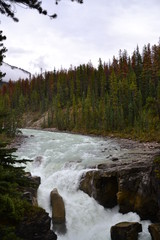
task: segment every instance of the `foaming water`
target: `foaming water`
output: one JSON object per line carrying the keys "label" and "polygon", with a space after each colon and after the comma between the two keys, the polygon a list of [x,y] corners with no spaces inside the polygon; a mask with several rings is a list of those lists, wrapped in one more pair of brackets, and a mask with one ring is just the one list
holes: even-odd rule
{"label": "foaming water", "polygon": [[[28,163],[26,167],[26,171],[30,171],[32,175],[36,175],[41,177],[41,184],[38,191],[38,202],[51,216],[50,193],[56,187],[63,198],[65,203],[67,232],[65,235],[58,235],[59,240],[104,240],[110,240],[110,227],[115,224],[122,221],[136,221],[140,222],[139,216],[135,213],[121,214],[118,211],[118,207],[111,209],[105,209],[101,206],[92,198],[78,189],[80,179],[83,173],[89,170],[91,166],[106,162],[115,156],[118,157],[126,153],[127,149],[121,149],[119,145],[112,140],[106,140],[102,138],[63,133],[51,132],[23,129],[23,134],[30,137],[26,140],[17,151],[17,157],[22,158],[32,159],[33,163]],[[143,225],[143,232],[139,236],[139,240],[149,240],[151,239],[147,229],[148,227],[149,221],[141,221]]]}

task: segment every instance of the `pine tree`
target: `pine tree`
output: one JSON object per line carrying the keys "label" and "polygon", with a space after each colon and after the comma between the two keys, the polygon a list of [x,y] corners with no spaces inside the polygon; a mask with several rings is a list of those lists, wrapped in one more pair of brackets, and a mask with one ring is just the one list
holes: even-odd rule
{"label": "pine tree", "polygon": [[112,71],[110,78],[110,92],[111,106],[112,110],[111,111],[111,115],[113,119],[111,120],[113,120],[112,125],[112,129],[115,130],[117,129],[118,123],[118,81],[116,75],[114,71]]}
{"label": "pine tree", "polygon": [[144,105],[146,102],[147,96],[149,96],[149,87],[152,77],[152,66],[151,53],[150,44],[146,45],[148,46],[144,46],[143,52],[142,57],[143,55],[143,62],[142,77],[140,86],[142,94],[143,102]]}
{"label": "pine tree", "polygon": [[139,89],[141,85],[142,71],[143,64],[142,61],[142,57],[139,51],[139,47],[137,46],[136,50],[134,51],[132,56],[131,59],[131,64],[134,71],[136,75],[137,86]]}
{"label": "pine tree", "polygon": [[157,108],[159,120],[160,122],[160,81],[159,79],[157,90]]}

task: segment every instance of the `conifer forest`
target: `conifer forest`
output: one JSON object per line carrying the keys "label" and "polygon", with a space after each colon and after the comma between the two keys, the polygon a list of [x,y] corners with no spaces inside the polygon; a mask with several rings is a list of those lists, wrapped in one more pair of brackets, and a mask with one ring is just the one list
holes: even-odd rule
{"label": "conifer forest", "polygon": [[160,141],[160,43],[152,46],[149,44],[144,46],[141,54],[138,45],[132,55],[128,56],[127,51],[119,51],[119,58],[113,57],[112,61],[104,64],[100,58],[99,63],[97,68],[93,67],[92,62],[76,67],[71,66],[69,70],[61,69],[43,73],[26,80],[21,79],[16,82],[11,81],[7,84],[3,84],[0,90],[0,127],[1,131],[7,130],[10,133],[14,132],[14,129],[18,127],[25,127],[27,119],[24,120],[23,115],[28,114],[33,117],[32,121],[36,121],[38,117],[43,116],[42,128],[57,128],[58,130],[78,132],[88,134],[95,134],[104,135],[113,134],[121,136],[128,136],[135,139],[150,140],[155,140]]}

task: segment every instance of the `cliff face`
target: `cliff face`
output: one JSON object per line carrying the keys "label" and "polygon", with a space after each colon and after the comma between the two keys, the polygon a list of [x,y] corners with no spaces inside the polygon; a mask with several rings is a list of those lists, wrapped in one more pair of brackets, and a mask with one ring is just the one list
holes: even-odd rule
{"label": "cliff face", "polygon": [[139,214],[142,219],[149,219],[154,222],[156,221],[160,221],[160,201],[159,203],[160,195],[160,179],[159,175],[160,169],[160,165],[158,161],[154,160],[155,156],[144,160],[146,159],[140,159],[123,163],[124,162],[117,161],[113,163],[107,164],[102,164],[98,166],[98,169],[90,171],[83,175],[80,184],[79,188],[89,195],[93,197],[102,205],[107,208],[113,207],[118,204],[120,209],[120,213],[126,213],[131,211]]}

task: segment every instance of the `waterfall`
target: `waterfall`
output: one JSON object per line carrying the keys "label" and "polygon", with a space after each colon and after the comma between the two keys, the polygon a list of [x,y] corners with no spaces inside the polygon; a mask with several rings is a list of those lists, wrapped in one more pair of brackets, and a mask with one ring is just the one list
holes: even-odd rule
{"label": "waterfall", "polygon": [[30,171],[32,175],[36,175],[41,177],[41,184],[38,191],[38,204],[45,209],[51,217],[50,192],[56,187],[64,200],[66,211],[66,221],[67,233],[63,235],[58,235],[58,240],[104,240],[110,240],[110,227],[121,221],[136,221],[142,223],[143,227],[143,231],[139,236],[139,240],[151,240],[150,235],[148,232],[148,227],[149,221],[140,221],[139,217],[136,213],[120,214],[118,211],[118,206],[111,209],[106,209],[100,205],[92,198],[78,189],[80,179],[83,173],[91,169],[91,167],[111,160],[114,156],[119,157],[123,156],[128,151],[127,149],[123,149],[112,139],[106,139],[99,137],[93,137],[67,133],[51,132],[27,129],[22,129],[23,134],[29,136],[17,151],[16,154],[19,158],[32,159],[34,162],[28,162],[25,170]]}

